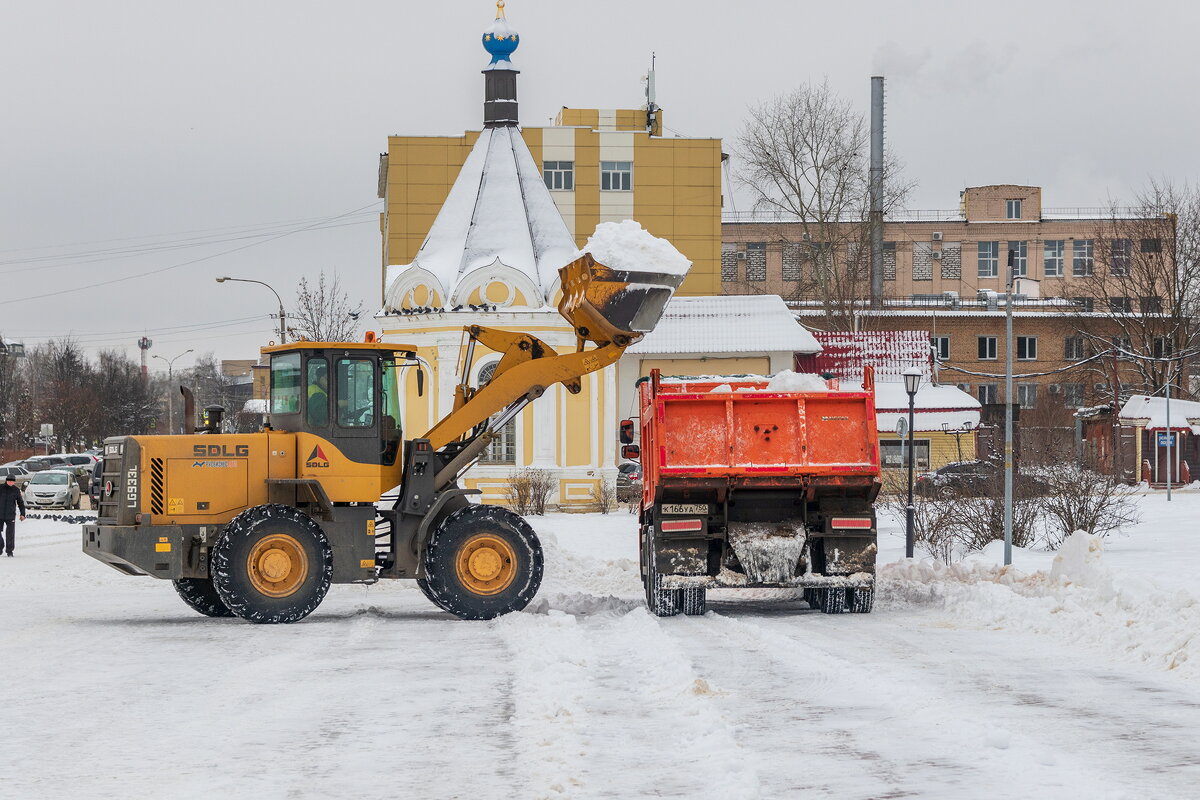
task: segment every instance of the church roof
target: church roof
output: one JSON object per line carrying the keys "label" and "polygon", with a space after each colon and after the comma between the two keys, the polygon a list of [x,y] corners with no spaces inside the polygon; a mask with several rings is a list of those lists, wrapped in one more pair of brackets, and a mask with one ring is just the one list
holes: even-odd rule
{"label": "church roof", "polygon": [[637,354],[681,354],[774,352],[815,353],[822,348],[810,332],[797,322],[781,298],[774,295],[742,296],[674,297],[667,305],[663,316],[655,329],[626,351]]}

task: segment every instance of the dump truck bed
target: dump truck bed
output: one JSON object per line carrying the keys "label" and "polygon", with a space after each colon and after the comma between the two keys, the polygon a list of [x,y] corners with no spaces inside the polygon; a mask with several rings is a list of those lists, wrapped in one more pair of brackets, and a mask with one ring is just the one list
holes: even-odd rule
{"label": "dump truck bed", "polygon": [[723,479],[739,485],[790,485],[803,478],[857,478],[872,481],[879,473],[880,463],[875,423],[873,384],[843,391],[836,380],[825,382],[824,390],[768,390],[767,378],[719,379],[655,379],[653,375],[640,384],[642,404],[642,457],[646,502],[653,502],[656,486],[694,479]]}

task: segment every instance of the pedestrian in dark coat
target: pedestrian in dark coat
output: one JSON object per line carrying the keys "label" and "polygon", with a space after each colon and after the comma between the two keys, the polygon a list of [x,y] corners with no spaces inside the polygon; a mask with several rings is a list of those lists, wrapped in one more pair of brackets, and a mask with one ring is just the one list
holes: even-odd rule
{"label": "pedestrian in dark coat", "polygon": [[13,557],[15,530],[15,523],[18,507],[20,512],[20,520],[25,521],[26,507],[21,491],[16,485],[14,475],[9,475],[0,489],[0,549],[4,550],[7,557]]}

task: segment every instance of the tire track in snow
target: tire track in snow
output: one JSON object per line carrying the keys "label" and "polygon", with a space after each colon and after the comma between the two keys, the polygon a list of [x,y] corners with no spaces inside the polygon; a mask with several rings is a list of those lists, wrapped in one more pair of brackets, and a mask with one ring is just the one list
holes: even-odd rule
{"label": "tire track in snow", "polygon": [[626,613],[612,610],[612,598],[593,598],[601,614],[577,617],[551,610],[549,615],[519,614],[499,621],[515,660],[516,727],[527,797],[560,798],[697,797],[758,798],[758,779],[742,757],[734,737],[713,701],[721,692],[698,677],[690,659],[664,636],[659,623],[640,607]]}

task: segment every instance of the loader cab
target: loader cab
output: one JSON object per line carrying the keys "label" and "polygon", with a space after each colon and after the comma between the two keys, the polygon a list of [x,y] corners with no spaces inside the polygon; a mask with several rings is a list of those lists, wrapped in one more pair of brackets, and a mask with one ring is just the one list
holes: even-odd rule
{"label": "loader cab", "polygon": [[328,441],[352,462],[389,467],[395,465],[400,454],[402,435],[400,420],[398,369],[412,365],[411,352],[380,344],[322,343],[299,342],[289,346],[276,346],[266,349],[270,356],[270,389],[269,410],[272,429],[310,433]]}

